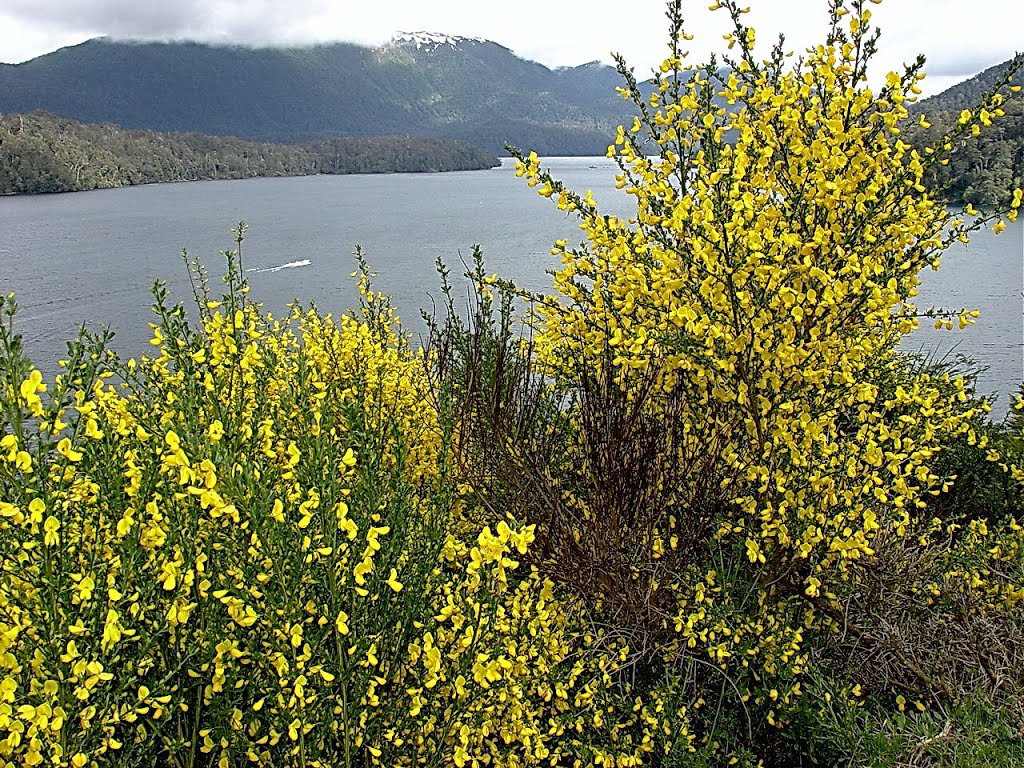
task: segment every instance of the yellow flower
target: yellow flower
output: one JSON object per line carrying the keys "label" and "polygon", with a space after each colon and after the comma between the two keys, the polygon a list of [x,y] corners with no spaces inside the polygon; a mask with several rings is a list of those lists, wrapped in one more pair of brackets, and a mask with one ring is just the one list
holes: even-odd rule
{"label": "yellow flower", "polygon": [[365,557],[361,562],[357,564],[353,570],[353,574],[356,584],[363,587],[366,583],[366,576],[373,571],[373,566],[372,560],[368,557]]}
{"label": "yellow flower", "polygon": [[59,534],[57,533],[61,525],[59,520],[53,516],[49,516],[45,521],[44,526],[44,544],[47,546],[56,546],[60,540]]}
{"label": "yellow flower", "polygon": [[21,383],[19,391],[22,399],[32,415],[37,417],[42,415],[43,411],[42,402],[37,393],[46,391],[46,384],[42,382],[42,374],[37,370],[33,369],[26,380]]}
{"label": "yellow flower", "polygon": [[750,539],[746,540],[746,554],[751,563],[765,562],[765,558],[759,547],[758,543]]}
{"label": "yellow flower", "polygon": [[342,462],[345,467],[351,467],[355,466],[356,462],[356,457],[354,451],[350,448],[348,448],[345,453],[342,459]]}
{"label": "yellow flower", "polygon": [[101,644],[104,650],[109,650],[121,639],[123,632],[119,621],[120,615],[113,609],[109,609],[105,620]]}
{"label": "yellow flower", "polygon": [[29,519],[32,523],[37,524],[43,521],[43,515],[46,510],[45,502],[38,498],[33,498],[28,505],[29,515]]}

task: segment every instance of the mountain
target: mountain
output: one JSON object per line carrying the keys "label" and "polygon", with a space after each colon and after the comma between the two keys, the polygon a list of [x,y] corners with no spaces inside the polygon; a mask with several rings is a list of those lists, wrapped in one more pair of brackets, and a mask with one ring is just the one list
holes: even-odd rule
{"label": "mountain", "polygon": [[86,123],[111,122],[126,128],[184,132],[189,131],[261,141],[298,142],[337,136],[414,135],[462,139],[493,152],[502,152],[505,142],[546,154],[603,154],[616,125],[628,119],[629,109],[613,89],[620,82],[612,67],[596,64],[554,70],[516,56],[511,50],[492,41],[424,33],[402,34],[378,49],[342,43],[299,48],[251,48],[183,42],[165,43],[92,40],[15,65],[0,65],[0,114],[41,109]]}
{"label": "mountain", "polygon": [[[988,90],[992,88],[1012,64],[1013,58],[990,67],[970,78],[954,85],[944,91],[920,101],[914,108],[914,112],[924,112],[929,115],[940,112],[959,111],[974,106]],[[1024,84],[1024,72],[1018,71],[1012,82],[1018,85]]]}
{"label": "mountain", "polygon": [[[954,143],[947,165],[933,165],[926,180],[930,189],[953,203],[972,203],[979,206],[990,206],[1007,203],[1014,188],[1024,187],[1024,90],[1009,94],[1002,108],[1005,114],[997,118],[976,137],[966,134]],[[914,121],[923,115],[930,125],[927,129],[913,123],[908,124],[906,133],[911,143],[920,148],[934,143],[955,127],[961,111],[975,106],[1016,60],[1011,59],[987,69],[977,75],[915,105],[912,111]],[[1024,86],[1024,69],[1019,69],[1011,83]]]}

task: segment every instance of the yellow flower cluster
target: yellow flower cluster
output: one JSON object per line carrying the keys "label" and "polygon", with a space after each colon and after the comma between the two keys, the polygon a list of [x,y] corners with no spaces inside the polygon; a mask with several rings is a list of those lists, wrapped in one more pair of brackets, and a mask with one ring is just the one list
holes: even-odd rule
{"label": "yellow flower cluster", "polygon": [[[4,370],[23,378],[4,399],[6,428],[0,452],[0,765],[113,765],[131,761],[231,765],[413,765],[479,748],[499,735],[474,728],[468,739],[463,718],[501,721],[503,740],[528,739],[529,705],[504,689],[520,679],[537,680],[533,665],[559,661],[547,627],[566,619],[550,609],[550,588],[534,578],[512,583],[510,551],[525,551],[531,530],[504,524],[467,549],[449,533],[452,506],[438,472],[442,434],[425,388],[425,366],[392,333],[363,321],[295,311],[285,323],[263,317],[238,293],[194,332],[170,309],[153,332],[157,357],[127,364],[117,385],[87,360],[58,379],[51,399],[38,370],[22,373],[13,354]],[[523,710],[522,721],[505,715],[504,708]]]}
{"label": "yellow flower cluster", "polygon": [[[6,343],[12,386],[3,402],[6,425],[0,460],[0,765],[99,766],[156,762],[178,765],[491,765],[523,766],[582,760],[588,764],[639,765],[644,755],[661,748],[666,694],[656,689],[623,703],[608,693],[623,657],[614,642],[600,653],[579,654],[590,630],[572,603],[558,599],[552,582],[520,562],[534,538],[534,527],[506,519],[481,530],[470,523],[473,499],[443,474],[445,430],[428,394],[425,361],[405,344],[384,297],[371,292],[364,278],[365,315],[338,319],[297,309],[283,322],[260,314],[240,287],[223,302],[208,302],[202,328],[194,329],[157,294],[160,319],[153,332],[156,356],[120,366],[118,379],[103,369],[102,353],[79,355],[50,387]],[[668,707],[684,737],[687,717]]]}
{"label": "yellow flower cluster", "polygon": [[[656,74],[650,97],[630,78],[620,93],[636,102],[640,114],[629,129],[620,128],[607,154],[619,164],[618,186],[635,199],[636,215],[628,221],[600,213],[589,194],[580,197],[547,174],[535,153],[518,158],[517,175],[578,218],[586,240],[575,247],[558,240],[552,252],[563,264],[555,279],[557,297],[539,297],[537,349],[545,371],[569,388],[590,377],[612,382],[641,412],[682,421],[676,433],[705,449],[694,469],[662,494],[667,503],[659,528],[650,533],[654,562],[698,526],[710,496],[723,504],[711,550],[732,553],[722,560],[655,576],[655,566],[636,568],[650,588],[674,590],[676,640],[665,647],[667,658],[697,655],[723,668],[757,666],[754,681],[798,677],[805,667],[804,638],[810,631],[829,631],[843,613],[838,594],[852,570],[871,560],[878,535],[909,536],[929,527],[919,514],[954,481],[935,469],[944,447],[955,441],[984,444],[974,427],[985,406],[970,399],[963,379],[929,370],[896,351],[899,340],[918,326],[917,292],[921,270],[937,267],[944,248],[988,222],[1005,226],[995,213],[967,225],[925,191],[924,174],[952,145],[949,135],[922,154],[900,138],[920,77],[919,66],[889,76],[877,92],[867,85],[871,12],[861,4],[834,3],[830,42],[812,48],[791,68],[780,50],[762,62],[737,2],[715,4],[731,15],[735,27],[724,69],[685,67],[677,48],[687,38],[675,3],[672,53]],[[997,92],[975,113],[966,113],[958,132],[1001,116]],[[776,685],[755,683],[745,695],[768,707],[787,698]],[[1022,201],[1017,189],[1006,217],[1013,220]],[[961,329],[977,314],[961,312]],[[1000,585],[1015,595],[1020,585]]]}
{"label": "yellow flower cluster", "polygon": [[[211,301],[203,269],[190,270],[201,323],[193,326],[157,285],[152,356],[120,364],[87,334],[71,345],[63,373],[50,383],[25,359],[13,329],[13,296],[0,306],[0,551],[0,766],[345,766],[665,766],[738,761],[759,732],[785,726],[820,673],[814,655],[851,628],[848,607],[883,547],[934,548],[936,564],[908,589],[928,607],[960,590],[978,615],[1013,609],[1024,599],[1024,530],[1018,520],[933,519],[931,504],[957,481],[945,460],[951,445],[969,446],[1024,483],[1019,440],[995,449],[979,429],[985,410],[963,380],[897,352],[898,341],[918,326],[917,276],[951,244],[999,215],[963,222],[924,191],[924,173],[950,151],[953,134],[920,154],[900,138],[920,72],[892,73],[877,93],[865,83],[874,43],[864,3],[833,2],[830,39],[790,67],[780,50],[762,62],[737,2],[718,1],[734,22],[726,67],[686,68],[680,3],[670,3],[673,44],[648,97],[627,71],[624,93],[641,113],[608,147],[637,213],[628,221],[600,214],[590,193],[580,197],[549,176],[534,153],[520,158],[517,174],[580,221],[585,243],[556,242],[555,296],[539,297],[536,334],[522,353],[534,403],[501,481],[535,494],[526,500],[489,497],[487,460],[510,446],[485,445],[486,457],[472,456],[474,429],[498,429],[511,385],[485,425],[466,424],[441,383],[447,359],[411,349],[387,299],[359,277],[362,312],[337,318],[299,307],[277,320],[248,302],[238,252],[228,252],[227,296]],[[477,309],[515,306],[510,287],[479,272]],[[953,130],[957,137],[1002,116],[995,92]],[[865,690],[843,679],[832,687],[857,703]],[[1003,215],[1012,222],[1023,200],[1018,189]],[[540,467],[531,452],[558,443]],[[957,315],[924,313],[950,325]]]}

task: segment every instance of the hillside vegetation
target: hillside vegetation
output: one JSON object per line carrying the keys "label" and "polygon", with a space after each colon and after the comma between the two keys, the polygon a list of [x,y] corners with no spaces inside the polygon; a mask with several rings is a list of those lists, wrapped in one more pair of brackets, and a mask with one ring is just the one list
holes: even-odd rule
{"label": "hillside vegetation", "polygon": [[113,123],[126,128],[199,133],[275,142],[300,142],[340,136],[418,135],[464,140],[498,154],[507,142],[552,154],[596,155],[604,152],[610,132],[628,116],[628,109],[614,91],[618,79],[612,68],[598,64],[555,70],[516,57],[510,50],[493,42],[456,38],[453,44],[426,49],[401,39],[377,49],[342,43],[304,48],[258,49],[190,43],[139,43],[92,40],[16,65],[0,65],[0,112],[28,112],[40,109],[86,123]]}
{"label": "hillside vegetation", "polygon": [[[956,132],[963,110],[969,110],[983,99],[986,93],[1004,83],[1003,76],[1016,62],[1011,60],[989,68],[976,76],[916,105],[912,111],[913,122],[908,121],[907,134],[911,142],[920,148],[934,143],[944,135],[954,133],[946,155],[949,164],[933,164],[926,175],[925,183],[935,193],[954,203],[972,203],[979,206],[990,206],[1010,202],[1012,189],[1024,186],[1024,91],[1003,90],[1006,100],[999,107],[1005,114],[975,136],[971,130]],[[1024,78],[1019,72],[1009,82],[1014,87],[1024,86]]]}
{"label": "hillside vegetation", "polygon": [[[614,70],[598,63],[553,70],[515,56],[509,49],[490,41],[442,36],[409,36],[377,49],[346,44],[284,49],[255,49],[184,43],[134,43],[93,40],[17,65],[0,65],[0,112],[20,113],[44,110],[86,123],[112,123],[128,128],[235,136],[262,142],[300,142],[342,136],[416,135],[459,139],[502,155],[506,143],[551,155],[603,155],[611,131],[632,117],[613,89],[619,84]],[[958,136],[949,154],[949,165],[933,165],[924,183],[951,201],[987,205],[1008,200],[1006,191],[1024,183],[1024,96],[1008,94],[1006,117],[981,136]],[[217,151],[226,157],[211,171],[204,146],[193,151],[177,139],[179,154],[200,154],[184,162],[188,169],[172,170],[173,162],[159,162],[145,173],[157,179],[206,178],[208,173],[248,174],[264,164],[269,175],[306,174],[336,153],[329,146],[298,151],[242,148],[233,140]],[[921,148],[954,126],[962,110],[992,88],[1011,62],[1005,62],[914,106],[907,122],[909,138]],[[451,154],[421,145],[397,157],[377,139],[365,145],[349,142],[345,156],[360,155],[361,161],[341,163],[345,169],[406,170],[424,168],[412,158],[420,153],[440,157]],[[66,123],[76,142],[98,140],[99,151],[118,154],[106,138]],[[77,188],[82,163],[76,160],[64,181],[51,181],[59,188]],[[41,169],[49,163],[37,157],[39,146],[18,148],[34,157],[28,163]],[[915,126],[922,113],[928,117],[929,129]],[[212,139],[193,138],[191,144],[210,144]],[[46,179],[59,179],[61,174],[47,171]],[[145,163],[129,157],[132,169]],[[126,168],[121,176],[139,175]]]}
{"label": "hillside vegetation", "polygon": [[146,183],[321,174],[423,172],[484,169],[501,163],[494,155],[460,141],[409,137],[339,138],[292,145],[261,143],[189,133],[179,134],[126,130],[110,125],[87,125],[41,112],[0,116],[0,194],[75,191]]}

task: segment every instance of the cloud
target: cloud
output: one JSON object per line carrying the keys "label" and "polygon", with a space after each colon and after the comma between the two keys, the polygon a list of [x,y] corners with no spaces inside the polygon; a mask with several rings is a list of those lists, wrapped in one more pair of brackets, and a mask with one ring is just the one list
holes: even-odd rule
{"label": "cloud", "polygon": [[996,62],[992,61],[991,52],[975,50],[930,59],[926,67],[929,77],[970,77],[992,66]]}
{"label": "cloud", "polygon": [[[620,52],[642,76],[661,61],[666,43],[665,0],[632,0],[627,12],[611,0],[517,0],[512,5],[466,0],[181,0],[0,0],[0,61],[21,61],[65,45],[100,35],[148,40],[190,40],[247,45],[294,45],[339,41],[378,45],[399,30],[422,30],[487,38],[507,46],[521,56],[552,66],[575,65],[594,60],[610,61],[609,51]],[[984,0],[966,11],[959,0],[889,0],[873,8],[873,22],[884,30],[874,73],[896,70],[922,52],[928,56],[926,94],[952,78],[964,78],[1007,58],[1022,44],[1019,30],[1024,29],[1024,4],[1018,0]],[[752,12],[748,20],[757,28],[761,48],[766,52],[780,31],[786,31],[788,48],[797,52],[821,40],[828,21],[827,4],[820,0],[751,0]],[[712,50],[721,51],[726,15],[706,11],[707,2],[685,3],[686,27],[698,37],[690,46],[695,62],[703,62]]]}
{"label": "cloud", "polygon": [[286,41],[291,37],[316,37],[304,33],[311,21],[327,12],[332,4],[327,0],[293,0],[287,3],[276,0],[174,0],[170,3],[158,0],[25,0],[5,0],[4,15],[27,24],[43,25],[86,34],[103,34],[117,38],[234,40],[240,42],[263,42]]}
{"label": "cloud", "polygon": [[94,0],[90,2],[77,2],[73,0],[51,0],[41,3],[30,0],[7,0],[5,10],[6,15],[25,21],[63,27],[67,29],[100,30],[112,35],[125,36],[154,36],[179,34],[193,23],[204,4],[198,0],[180,0],[170,3],[133,2],[129,0]]}

